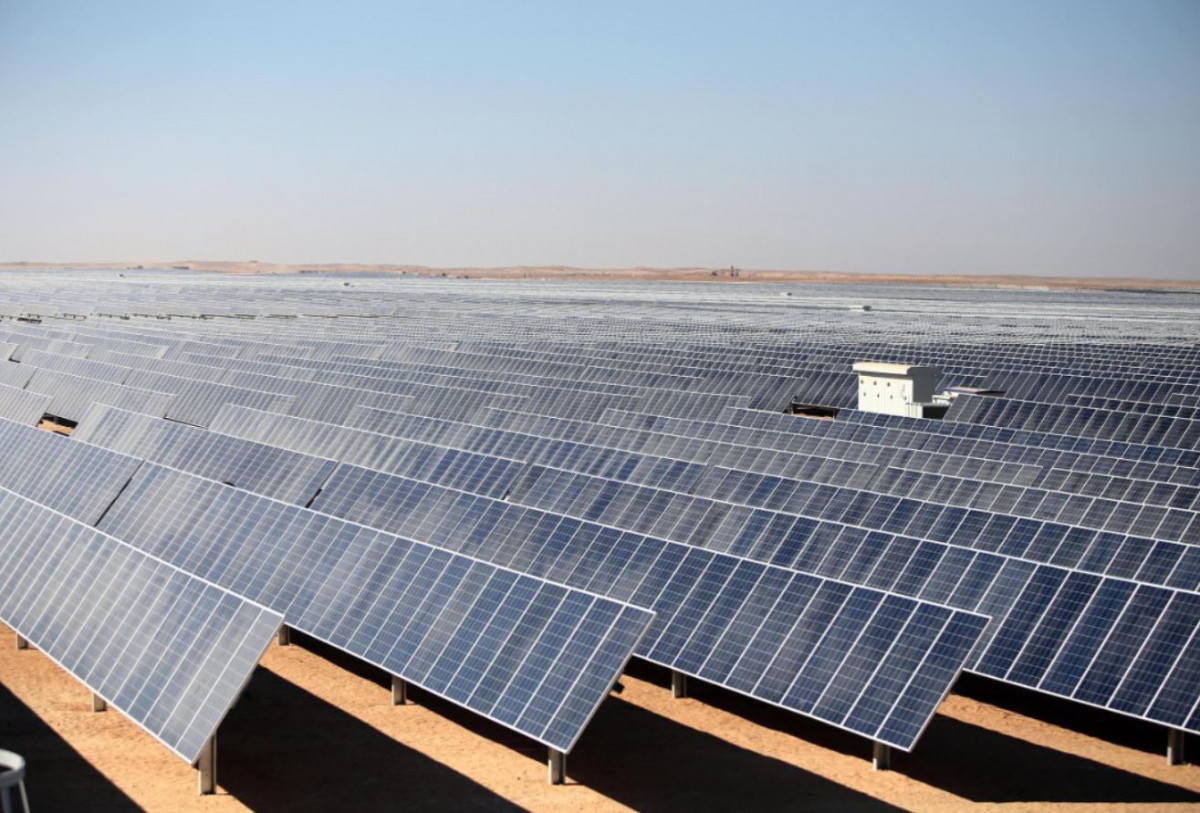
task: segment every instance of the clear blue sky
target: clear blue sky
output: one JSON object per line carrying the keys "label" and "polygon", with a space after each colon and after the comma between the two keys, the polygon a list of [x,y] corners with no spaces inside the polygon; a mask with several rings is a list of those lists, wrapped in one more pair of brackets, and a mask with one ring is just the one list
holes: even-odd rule
{"label": "clear blue sky", "polygon": [[0,0],[0,260],[256,259],[286,262],[387,262],[437,265],[718,266],[958,273],[1009,273],[1200,278],[1200,1],[976,2],[378,3],[71,2]]}

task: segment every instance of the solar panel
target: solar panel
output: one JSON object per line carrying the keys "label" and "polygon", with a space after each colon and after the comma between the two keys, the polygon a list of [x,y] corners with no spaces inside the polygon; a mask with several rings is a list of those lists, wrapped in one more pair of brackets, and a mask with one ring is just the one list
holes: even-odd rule
{"label": "solar panel", "polygon": [[135,549],[108,535],[0,488],[0,562],[4,563],[0,584],[0,619],[115,708],[121,711],[187,762],[193,764],[238,696],[281,623],[280,615]]}
{"label": "solar panel", "polygon": [[879,426],[895,426],[922,432],[933,432],[943,436],[976,438],[1016,444],[1137,460],[1149,460],[1183,464],[1194,467],[1200,462],[1200,452],[1193,450],[1173,449],[1122,440],[1113,440],[1065,434],[1057,434],[1027,429],[1017,430],[1010,427],[923,419],[915,419],[850,410],[839,413],[839,420]]}
{"label": "solar panel", "polygon": [[141,461],[97,447],[76,443],[61,436],[5,420],[0,420],[0,484],[26,497],[91,525],[96,523],[126,485],[140,465]]}
{"label": "solar panel", "polygon": [[29,349],[20,361],[33,367],[66,373],[99,381],[122,384],[130,372],[129,368],[98,361],[34,349]]}
{"label": "solar panel", "polygon": [[57,417],[73,421],[79,421],[93,403],[102,402],[139,412],[160,416],[166,414],[175,396],[167,393],[91,379],[44,369],[36,369],[28,382],[26,390],[50,396],[51,400],[48,412]]}
{"label": "solar panel", "polygon": [[[912,749],[980,636],[987,618],[818,577],[572,519],[342,464],[313,504],[313,509],[469,553],[514,568],[652,608],[658,618],[636,653],[642,657],[906,750]],[[895,680],[902,674],[906,683],[882,705],[861,669],[867,661]],[[883,637],[856,638],[869,623],[889,630]],[[814,701],[830,690],[843,699],[827,708]],[[875,649],[884,639],[899,646],[884,653]]]}
{"label": "solar panel", "polygon": [[[906,478],[858,478],[863,488],[837,488],[839,480],[855,483],[855,470],[816,469],[797,479],[696,464],[643,453],[618,454],[609,449],[460,424],[455,428],[416,416],[391,416],[364,408],[350,417],[352,423],[361,418],[382,429],[538,463],[582,470],[627,483],[648,483],[650,487],[624,486],[615,502],[609,492],[616,485],[539,469],[542,499],[531,504],[662,536],[675,527],[674,519],[721,509],[730,515],[719,527],[728,534],[736,534],[740,552],[769,544],[768,555],[776,555],[779,539],[770,537],[780,512],[816,520],[895,533],[1107,574],[1194,589],[1200,582],[1200,553],[1177,541],[1196,538],[1197,516],[1192,510],[1143,508],[1101,517],[1091,499],[1012,488],[994,495],[1014,494],[1006,509],[985,496],[986,482],[942,477],[940,481],[912,472]],[[468,479],[445,479],[421,470],[425,445],[398,441],[366,460],[366,465],[485,494]],[[290,443],[289,429],[319,430],[327,448],[349,447],[351,440],[366,434],[336,427],[298,427],[294,421],[261,415],[244,420],[238,412],[236,430],[273,442]],[[512,462],[466,453],[456,456],[464,470],[477,471]],[[418,464],[411,466],[379,466],[375,460],[398,456],[397,448]],[[1015,498],[1024,494],[1038,496],[1037,510],[1024,510]],[[922,492],[933,481],[960,487],[958,491]],[[510,498],[530,502],[523,494],[532,485],[517,486]],[[691,528],[686,539],[694,543],[711,544]],[[452,452],[437,448],[433,459],[446,459]],[[711,545],[728,551],[732,538]],[[572,489],[602,502],[594,506]],[[720,507],[727,502],[761,509]],[[358,461],[344,450],[342,458]],[[657,499],[664,504],[647,509]],[[706,531],[718,532],[715,522]],[[812,481],[834,484],[814,486]]]}
{"label": "solar panel", "polygon": [[231,371],[223,378],[226,383],[248,388],[291,395],[297,397],[289,412],[298,416],[318,420],[333,420],[360,404],[370,404],[393,410],[403,410],[412,403],[412,396],[364,390],[310,381],[285,378],[257,373]]}
{"label": "solar panel", "polygon": [[46,413],[50,402],[50,397],[0,384],[0,418],[28,425],[33,425],[38,423]]}
{"label": "solar panel", "polygon": [[353,654],[397,676],[561,751],[570,751],[654,618],[653,612],[577,589],[569,588],[462,555],[373,530],[147,463],[101,522],[101,529],[152,554],[280,612],[289,625]]}
{"label": "solar panel", "polygon": [[71,438],[162,464],[298,505],[306,505],[316,494],[334,468],[335,461],[300,454],[276,447],[209,432],[201,428],[96,404],[75,429]]}
{"label": "solar panel", "polygon": [[222,406],[226,404],[240,404],[278,411],[286,411],[296,399],[292,396],[263,392],[206,381],[189,379],[141,370],[133,370],[126,381],[131,386],[149,388],[174,394],[164,414],[167,418],[199,426],[208,426]]}
{"label": "solar panel", "polygon": [[34,372],[34,368],[23,366],[17,363],[8,362],[0,363],[0,384],[17,389],[24,389],[28,383]]}

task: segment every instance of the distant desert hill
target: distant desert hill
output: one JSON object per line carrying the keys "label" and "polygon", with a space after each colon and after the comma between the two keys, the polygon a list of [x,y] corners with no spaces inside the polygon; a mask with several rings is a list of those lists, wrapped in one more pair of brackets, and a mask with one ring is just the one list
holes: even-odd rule
{"label": "distant desert hill", "polygon": [[16,262],[0,263],[0,270],[135,268],[155,269],[162,268],[241,274],[368,273],[489,279],[535,279],[683,281],[746,283],[760,282],[871,283],[899,283],[998,288],[1038,288],[1068,290],[1122,290],[1161,291],[1200,290],[1200,281],[1127,278],[1081,278],[1014,275],[986,275],[890,274],[805,270],[780,270],[688,267],[680,268],[578,268],[566,266],[510,266],[481,268],[455,267],[438,268],[414,265],[372,264],[286,264],[251,261],[215,261],[179,260],[164,262],[128,263],[74,263]]}

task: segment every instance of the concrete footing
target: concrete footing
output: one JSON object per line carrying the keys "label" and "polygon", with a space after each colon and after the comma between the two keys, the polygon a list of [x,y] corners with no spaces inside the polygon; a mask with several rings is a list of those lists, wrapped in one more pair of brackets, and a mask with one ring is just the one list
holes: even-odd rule
{"label": "concrete footing", "polygon": [[290,628],[286,625],[281,625],[278,632],[278,646],[286,646],[290,645]]}
{"label": "concrete footing", "polygon": [[29,648],[29,643],[27,639],[19,635],[15,637],[16,650],[24,650]]}
{"label": "concrete footing", "polygon": [[94,692],[92,695],[92,706],[93,712],[103,712],[107,710],[107,705],[105,700]]}
{"label": "concrete footing", "polygon": [[216,793],[217,783],[217,739],[215,733],[205,744],[201,752],[196,765],[198,772],[199,792],[202,796]]}
{"label": "concrete footing", "polygon": [[1185,752],[1184,747],[1185,737],[1185,733],[1182,729],[1168,728],[1167,761],[1169,765],[1180,765],[1185,763]]}
{"label": "concrete footing", "polygon": [[884,771],[890,770],[891,756],[891,747],[881,742],[873,742],[872,757],[873,767],[875,770]]}
{"label": "concrete footing", "polygon": [[677,671],[671,671],[671,683],[672,697],[678,699],[688,697],[688,675]]}
{"label": "concrete footing", "polygon": [[554,785],[563,784],[565,781],[565,764],[566,756],[564,752],[551,748],[548,750],[548,772],[549,784]]}
{"label": "concrete footing", "polygon": [[407,683],[402,679],[392,675],[391,686],[391,699],[392,705],[398,706],[407,704]]}

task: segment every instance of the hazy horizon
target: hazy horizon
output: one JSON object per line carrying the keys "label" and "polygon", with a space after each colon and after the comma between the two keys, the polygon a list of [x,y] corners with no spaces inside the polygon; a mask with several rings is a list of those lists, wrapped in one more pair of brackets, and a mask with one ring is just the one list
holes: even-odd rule
{"label": "hazy horizon", "polygon": [[0,2],[0,261],[131,262],[214,258],[284,263],[382,263],[432,266],[715,267],[915,274],[990,274],[1200,279],[1200,2],[816,3],[482,4],[135,3]]}

